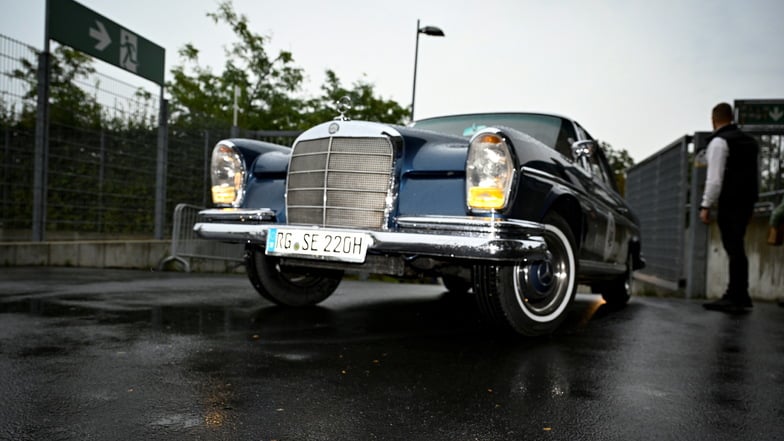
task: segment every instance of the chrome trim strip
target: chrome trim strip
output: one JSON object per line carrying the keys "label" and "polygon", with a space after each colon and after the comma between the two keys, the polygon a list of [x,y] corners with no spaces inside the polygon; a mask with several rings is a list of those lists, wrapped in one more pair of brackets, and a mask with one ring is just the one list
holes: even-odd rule
{"label": "chrome trim strip", "polygon": [[[361,121],[332,121],[323,123],[305,131],[294,141],[293,145],[301,141],[337,137],[401,137],[401,134],[395,129],[389,125],[385,124]],[[336,124],[341,128],[336,133],[329,133],[329,126]]]}
{"label": "chrome trim strip", "polygon": [[600,274],[622,274],[626,272],[626,268],[625,264],[619,264],[604,262],[599,262],[587,260],[579,260],[580,269],[587,274],[595,273]]}
{"label": "chrome trim strip", "polygon": [[[327,225],[327,210],[326,206],[328,197],[329,185],[328,186],[330,171],[330,159],[335,137],[330,137],[326,151],[326,155],[324,167],[324,172],[321,208],[322,214],[322,225]],[[288,195],[290,190],[289,185],[290,182],[287,176],[286,195]],[[289,209],[289,205],[287,202],[286,207],[286,214],[288,220]],[[289,170],[291,170],[291,161],[290,163]],[[293,160],[293,154],[291,159]]]}
{"label": "chrome trim strip", "polygon": [[[331,231],[341,231],[368,234],[373,242],[368,248],[369,252],[398,254],[504,262],[518,262],[522,260],[538,260],[546,258],[547,248],[543,235],[544,225],[534,222],[485,218],[427,216],[423,217],[402,217],[397,219],[400,231],[376,231],[331,227],[325,228]],[[214,210],[206,210],[199,215],[207,222],[198,222],[193,229],[201,238],[231,242],[248,242],[265,244],[268,229],[289,227],[317,231],[326,229],[322,227],[279,224],[264,220],[258,223],[242,222],[230,223],[229,219],[241,219],[243,212],[225,213],[221,222],[209,222],[219,219]],[[261,211],[266,214],[272,211]]]}
{"label": "chrome trim strip", "polygon": [[556,176],[550,173],[537,169],[531,167],[523,166],[522,169],[523,174],[531,176],[531,175],[543,177],[547,179],[552,180],[562,181],[562,178]]}
{"label": "chrome trim strip", "polygon": [[276,217],[276,212],[268,208],[252,209],[227,209],[207,209],[199,212],[199,216],[202,221],[209,222],[247,223],[273,222]]}

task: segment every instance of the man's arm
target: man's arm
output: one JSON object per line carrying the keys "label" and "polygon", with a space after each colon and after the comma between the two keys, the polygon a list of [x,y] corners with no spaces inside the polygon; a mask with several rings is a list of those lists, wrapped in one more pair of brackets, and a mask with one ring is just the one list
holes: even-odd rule
{"label": "man's arm", "polygon": [[706,158],[708,166],[704,192],[700,208],[700,219],[706,224],[710,222],[710,207],[716,203],[721,192],[723,177],[729,150],[727,143],[723,138],[714,137],[708,145]]}

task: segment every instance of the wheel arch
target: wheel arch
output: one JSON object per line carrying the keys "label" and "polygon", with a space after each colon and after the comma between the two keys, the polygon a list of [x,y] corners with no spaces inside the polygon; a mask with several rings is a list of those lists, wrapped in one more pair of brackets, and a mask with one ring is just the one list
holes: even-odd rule
{"label": "wheel arch", "polygon": [[547,213],[552,212],[557,213],[569,225],[577,248],[581,248],[583,233],[583,212],[580,204],[576,197],[570,194],[553,194],[551,202],[543,212],[541,218],[543,219]]}

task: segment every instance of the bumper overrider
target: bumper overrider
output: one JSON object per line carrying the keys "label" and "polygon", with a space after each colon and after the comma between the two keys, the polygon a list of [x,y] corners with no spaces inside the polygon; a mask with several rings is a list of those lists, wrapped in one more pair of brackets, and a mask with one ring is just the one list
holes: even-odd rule
{"label": "bumper overrider", "polygon": [[[269,231],[290,228],[316,233],[323,232],[333,233],[337,232],[361,234],[370,239],[366,245],[368,254],[382,254],[413,255],[452,259],[462,259],[512,263],[547,260],[547,249],[544,237],[545,230],[543,225],[535,222],[484,217],[428,216],[413,217],[409,216],[397,217],[395,221],[396,231],[387,231],[281,224],[276,222],[275,211],[268,209],[209,209],[199,212],[199,221],[193,229],[201,238],[236,243],[254,243],[267,247]],[[329,256],[310,256],[315,260],[330,260]]]}

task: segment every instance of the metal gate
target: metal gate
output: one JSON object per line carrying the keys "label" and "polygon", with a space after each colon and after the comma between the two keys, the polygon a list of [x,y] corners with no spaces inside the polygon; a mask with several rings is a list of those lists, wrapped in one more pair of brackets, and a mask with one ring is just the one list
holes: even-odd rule
{"label": "metal gate", "polygon": [[687,214],[687,198],[689,186],[689,146],[692,142],[692,136],[684,136],[632,168],[627,172],[626,199],[641,221],[641,237],[644,255],[647,262],[646,268],[637,272],[635,276],[649,283],[674,291],[685,286],[685,260],[686,254],[685,233]]}
{"label": "metal gate", "polygon": [[[635,273],[635,278],[672,292],[679,292],[689,298],[705,298],[709,290],[707,261],[712,239],[709,228],[699,221],[699,201],[704,191],[706,172],[704,154],[711,132],[697,132],[692,136],[684,136],[629,170],[627,174],[626,197],[630,206],[640,218],[643,253],[647,262],[646,268]],[[756,138],[760,146],[760,192],[755,211],[756,217],[767,217],[784,194],[782,168],[784,161],[784,136],[780,130],[746,128],[745,132]]]}

